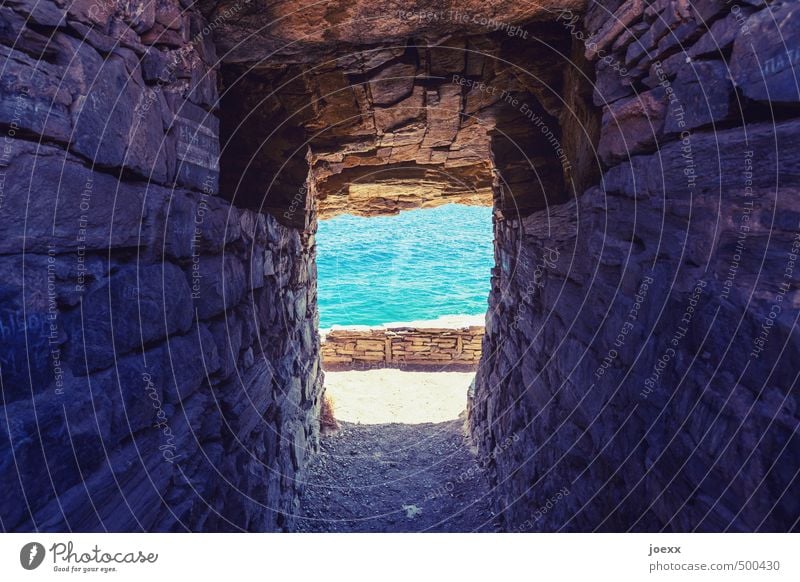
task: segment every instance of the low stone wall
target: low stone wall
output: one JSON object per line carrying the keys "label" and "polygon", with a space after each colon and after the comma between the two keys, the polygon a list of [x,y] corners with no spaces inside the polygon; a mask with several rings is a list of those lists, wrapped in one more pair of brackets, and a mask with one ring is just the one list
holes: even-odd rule
{"label": "low stone wall", "polygon": [[323,364],[327,369],[390,366],[476,367],[481,357],[481,345],[485,327],[472,325],[461,327],[415,327],[411,326],[363,327],[332,330],[323,335],[322,352]]}

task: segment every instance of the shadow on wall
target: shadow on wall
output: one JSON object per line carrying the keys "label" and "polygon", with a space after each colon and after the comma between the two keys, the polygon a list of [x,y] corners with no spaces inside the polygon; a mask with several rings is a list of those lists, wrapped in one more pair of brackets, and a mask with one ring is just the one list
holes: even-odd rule
{"label": "shadow on wall", "polygon": [[[0,128],[4,141],[0,187],[0,267],[6,275],[0,289],[0,386],[3,392],[0,413],[0,528],[7,531],[274,531],[290,527],[308,454],[317,447],[320,393],[313,237],[268,215],[231,206],[218,196],[217,57],[203,17],[192,7],[167,30],[162,22],[175,17],[177,5],[159,3],[159,22],[133,11],[85,12],[77,3],[64,8],[43,0],[27,15],[24,3],[3,8],[4,29],[0,37],[5,80],[0,90]],[[301,223],[314,223],[304,205]],[[121,47],[108,33],[125,34]]]}
{"label": "shadow on wall", "polygon": [[[798,295],[800,284],[796,262],[800,233],[797,162],[800,101],[795,71],[784,48],[798,39],[800,8],[795,2],[756,6],[706,2],[594,2],[577,26],[593,39],[585,55],[595,63],[594,103],[604,108],[596,158],[603,170],[602,180],[577,199],[497,223],[497,257],[487,328],[470,417],[473,434],[485,452],[513,433],[530,445],[524,455],[498,458],[491,465],[495,507],[508,531],[532,523],[535,531],[794,531],[800,522],[800,451],[797,430]],[[540,519],[530,521],[539,506],[566,487],[571,494]],[[612,70],[604,56],[626,65],[625,73]]]}

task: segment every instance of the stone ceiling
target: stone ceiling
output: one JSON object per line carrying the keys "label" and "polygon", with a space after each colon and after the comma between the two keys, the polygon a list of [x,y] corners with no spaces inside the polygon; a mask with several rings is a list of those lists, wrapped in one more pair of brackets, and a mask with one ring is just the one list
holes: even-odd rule
{"label": "stone ceiling", "polygon": [[[467,2],[411,3],[356,2],[275,2],[255,10],[228,2],[216,3],[209,18],[218,15],[215,40],[220,58],[226,62],[222,75],[224,94],[238,110],[232,113],[223,96],[222,132],[229,135],[223,153],[222,190],[236,190],[237,204],[259,207],[287,219],[286,207],[295,207],[310,165],[321,219],[345,212],[364,215],[396,213],[404,209],[453,202],[490,205],[496,179],[491,146],[498,119],[505,119],[509,132],[515,132],[521,108],[503,101],[503,95],[523,96],[557,132],[563,107],[564,57],[570,53],[571,40],[563,26],[552,24],[559,7],[579,7],[583,2]],[[550,156],[526,161],[527,166],[543,165],[508,173],[505,179],[539,183],[537,189],[555,188],[561,177],[553,174]],[[277,176],[264,196],[264,174]],[[530,133],[530,123],[524,123],[523,134]],[[226,9],[237,17],[222,18]]]}

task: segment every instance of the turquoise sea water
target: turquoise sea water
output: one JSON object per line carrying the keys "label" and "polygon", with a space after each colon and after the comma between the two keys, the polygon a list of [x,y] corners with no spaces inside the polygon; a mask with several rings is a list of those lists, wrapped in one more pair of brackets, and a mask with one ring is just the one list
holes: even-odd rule
{"label": "turquoise sea water", "polygon": [[385,323],[437,318],[446,315],[480,315],[486,312],[491,268],[493,264],[491,208],[456,205],[447,205],[436,208],[405,211],[396,216],[366,218],[343,215],[319,223],[317,239],[318,293],[321,329],[334,325],[377,325]]}

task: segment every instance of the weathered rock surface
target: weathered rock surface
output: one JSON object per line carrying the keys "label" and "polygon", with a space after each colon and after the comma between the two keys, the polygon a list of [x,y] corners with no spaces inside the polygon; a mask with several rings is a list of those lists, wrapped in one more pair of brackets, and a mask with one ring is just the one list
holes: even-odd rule
{"label": "weathered rock surface", "polygon": [[598,154],[602,161],[608,164],[620,161],[631,155],[653,150],[663,134],[665,117],[667,113],[667,104],[664,92],[660,87],[627,100],[614,102],[604,113],[603,128],[598,149]]}
{"label": "weathered rock surface", "polygon": [[0,359],[5,411],[13,419],[0,429],[1,524],[6,531],[273,531],[290,528],[309,451],[317,446],[320,375],[318,352],[312,215],[304,234],[282,225],[273,217],[238,209],[217,195],[220,154],[216,54],[203,16],[175,0],[87,2],[13,0],[2,7],[0,54],[5,70],[0,87],[0,265],[5,275],[0,291]]}
{"label": "weathered rock surface", "polygon": [[373,2],[334,0],[321,7],[310,0],[273,2],[267,7],[248,2],[241,4],[233,0],[204,0],[200,3],[209,21],[219,23],[215,33],[219,54],[229,62],[257,62],[278,55],[283,59],[308,62],[319,58],[322,52],[341,51],[341,47],[364,45],[405,45],[407,38],[418,38],[428,41],[441,40],[451,35],[485,35],[499,30],[508,33],[509,27],[537,20],[552,20],[560,9],[578,10],[584,6],[586,0],[547,0],[534,3],[509,3],[502,0],[491,0],[483,2],[445,0],[432,3],[421,0],[412,0],[401,5]]}
{"label": "weathered rock surface", "polygon": [[[406,4],[204,1],[199,7],[176,0],[89,2],[14,0],[3,6],[0,53],[6,67],[0,86],[0,264],[6,276],[0,287],[0,357],[6,424],[0,424],[0,515],[3,528],[18,531],[270,531],[291,529],[310,456],[317,447],[322,374],[317,323],[314,229],[317,218],[344,212],[372,215],[455,201],[494,205],[496,263],[479,371],[471,397],[470,428],[493,481],[494,509],[506,530],[785,531],[798,519],[797,407],[791,391],[796,365],[798,188],[797,2],[633,0],[570,1]],[[363,345],[362,355],[378,357],[378,344]],[[496,447],[511,439],[520,445],[504,452]]]}
{"label": "weathered rock surface", "polygon": [[[169,263],[162,263],[141,268],[131,267],[123,268],[103,286],[93,290],[82,299],[81,308],[65,318],[64,327],[76,352],[73,356],[77,363],[81,361],[81,355],[85,354],[87,371],[93,371],[110,367],[118,357],[136,348],[142,349],[146,345],[175,333],[187,332],[192,322],[192,316],[189,286],[181,269]],[[79,363],[73,371],[78,374],[85,373]],[[153,317],[154,312],[160,315]]]}
{"label": "weathered rock surface", "polygon": [[[588,34],[599,32],[610,63],[598,59],[594,103],[606,105],[598,154],[606,170],[601,182],[570,202],[545,208],[522,219],[496,222],[496,256],[483,351],[470,408],[471,432],[486,453],[512,435],[531,445],[525,455],[499,454],[493,457],[496,510],[510,531],[788,531],[800,516],[796,427],[799,420],[792,394],[799,343],[794,333],[800,288],[795,265],[800,229],[797,110],[781,108],[796,102],[791,51],[770,41],[796,32],[797,3],[764,4],[665,0],[651,3],[596,1],[584,21]],[[635,33],[626,35],[603,20],[609,10],[622,15]],[[631,67],[625,75],[611,68],[614,61]],[[712,29],[700,37],[697,30],[699,19]]]}
{"label": "weathered rock surface", "polygon": [[713,123],[717,124],[724,121],[735,113],[735,100],[734,87],[730,80],[728,67],[725,63],[717,61],[700,61],[681,69],[675,80],[673,88],[676,101],[674,106],[682,108],[679,116],[676,110],[666,116],[664,131],[679,133],[685,130],[693,130]]}

